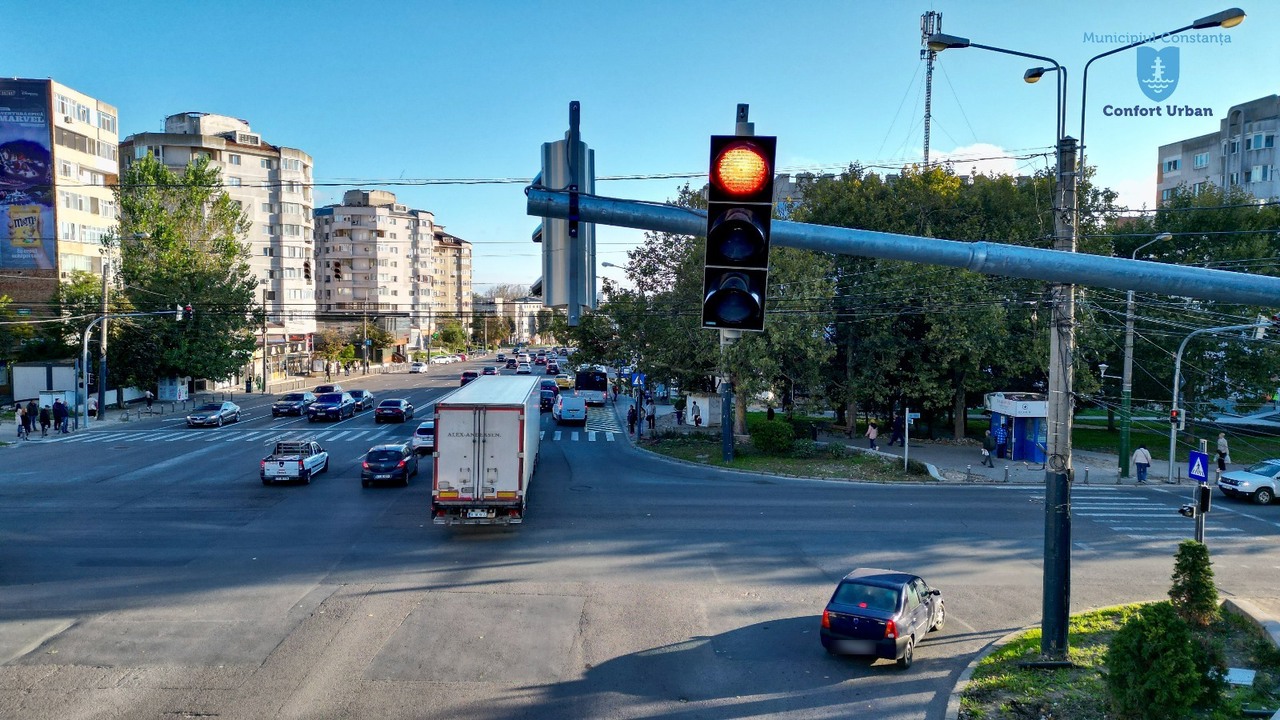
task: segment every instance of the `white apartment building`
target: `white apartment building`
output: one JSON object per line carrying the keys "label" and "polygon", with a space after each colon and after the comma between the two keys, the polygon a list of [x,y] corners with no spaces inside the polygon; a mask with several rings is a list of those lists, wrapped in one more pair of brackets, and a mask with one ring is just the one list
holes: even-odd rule
{"label": "white apartment building", "polygon": [[1221,188],[1241,187],[1260,200],[1280,199],[1280,177],[1275,176],[1280,158],[1275,136],[1280,132],[1280,96],[1272,94],[1230,107],[1224,114],[1217,131],[1159,146],[1158,152],[1157,185],[1158,202],[1168,201],[1180,185],[1197,194],[1209,183]]}
{"label": "white apartment building", "polygon": [[104,256],[103,238],[114,231],[119,220],[113,190],[119,174],[118,147],[118,113],[115,107],[49,79],[1,79],[0,84],[0,268],[8,271],[0,282],[0,295],[9,295],[18,303],[46,303],[57,289],[58,282],[67,280],[77,270],[101,275]]}
{"label": "white apartment building", "polygon": [[344,193],[343,202],[315,210],[316,265],[318,274],[317,309],[324,321],[347,326],[361,318],[374,317],[387,329],[401,327],[391,319],[407,319],[407,333],[400,338],[407,347],[426,348],[426,339],[445,320],[457,319],[469,328],[471,309],[471,243],[444,232],[430,211],[412,209],[396,202],[395,194],[384,191],[351,190]]}
{"label": "white apartment building", "polygon": [[[310,155],[298,149],[268,144],[245,120],[199,112],[187,112],[166,117],[164,133],[140,133],[128,136],[120,145],[120,154],[126,165],[151,153],[178,174],[197,157],[205,157],[220,170],[224,188],[230,197],[239,202],[252,224],[247,240],[250,250],[250,268],[258,278],[267,315],[268,382],[311,369],[312,337],[315,330],[316,275],[313,266],[313,161]],[[259,354],[254,361],[255,375],[261,375],[262,359]]]}

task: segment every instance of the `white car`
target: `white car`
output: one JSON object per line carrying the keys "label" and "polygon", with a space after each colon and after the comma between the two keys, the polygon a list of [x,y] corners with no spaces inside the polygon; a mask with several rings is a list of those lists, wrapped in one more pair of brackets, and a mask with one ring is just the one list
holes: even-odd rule
{"label": "white car", "polygon": [[561,393],[553,406],[553,419],[559,424],[577,423],[586,426],[587,410],[585,399],[576,395]]}
{"label": "white car", "polygon": [[516,373],[517,375],[522,374],[531,374],[532,372],[530,364],[526,362],[520,362],[517,366]]}
{"label": "white car", "polygon": [[1245,497],[1251,498],[1256,504],[1267,505],[1274,501],[1277,488],[1277,479],[1280,475],[1280,459],[1271,459],[1257,463],[1244,470],[1226,472],[1218,481],[1218,487],[1226,496],[1234,498]]}
{"label": "white car", "polygon": [[415,453],[420,455],[431,454],[435,448],[435,422],[433,420],[420,423],[411,439],[411,446]]}
{"label": "white car", "polygon": [[446,364],[450,362],[448,356],[438,355],[440,356],[435,356],[430,359],[430,364]]}
{"label": "white car", "polygon": [[427,364],[422,362],[413,362],[410,366],[409,373],[427,373]]}

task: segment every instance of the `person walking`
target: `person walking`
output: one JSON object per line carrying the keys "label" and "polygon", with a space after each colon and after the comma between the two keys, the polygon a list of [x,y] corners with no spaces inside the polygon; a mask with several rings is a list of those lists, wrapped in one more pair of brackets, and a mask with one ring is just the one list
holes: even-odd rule
{"label": "person walking", "polygon": [[1006,458],[1007,450],[1008,432],[1003,422],[1001,422],[996,427],[993,434],[995,439],[996,447],[996,456],[1002,459]]}
{"label": "person walking", "polygon": [[47,404],[40,409],[39,416],[39,421],[41,428],[42,437],[47,437],[48,429],[51,425],[52,417],[51,409]]}
{"label": "person walking", "polygon": [[652,432],[655,429],[656,423],[656,406],[653,400],[650,398],[646,410],[646,415],[648,427]]}
{"label": "person walking", "polygon": [[877,450],[878,424],[873,420],[868,423],[868,427],[865,436],[869,441],[869,448],[873,450]]}
{"label": "person walking", "polygon": [[892,447],[896,443],[900,446],[905,447],[905,424],[903,418],[899,415],[895,413],[892,417],[891,424],[891,438],[887,446]]}
{"label": "person walking", "polygon": [[22,412],[21,420],[23,428],[23,434],[24,439],[29,439],[31,433],[34,429],[38,412],[34,402],[29,402],[25,408],[19,407]]}
{"label": "person walking", "polygon": [[29,419],[26,414],[25,408],[19,403],[16,408],[15,413],[15,418],[17,425],[17,433],[18,439],[23,440],[29,439],[29,434],[30,424]]}
{"label": "person walking", "polygon": [[695,428],[700,428],[702,423],[702,419],[699,406],[695,400],[692,404],[691,414]]}
{"label": "person walking", "polygon": [[33,399],[28,402],[26,406],[26,411],[30,427],[29,430],[34,430],[38,418],[39,408],[35,400]]}
{"label": "person walking", "polygon": [[1136,468],[1137,480],[1137,485],[1143,485],[1147,484],[1148,471],[1152,462],[1151,455],[1144,444],[1138,447],[1134,452],[1132,456],[1132,460]]}
{"label": "person walking", "polygon": [[146,407],[149,413],[152,409],[153,404],[155,396],[149,389],[145,391],[145,395]]}
{"label": "person walking", "polygon": [[983,458],[982,465],[989,467],[994,468],[993,456],[996,450],[996,443],[989,428],[985,433],[982,443],[982,454]]}
{"label": "person walking", "polygon": [[626,417],[628,425],[628,434],[634,434],[637,417],[637,412],[636,407],[633,403],[628,409]]}
{"label": "person walking", "polygon": [[1229,454],[1229,448],[1225,433],[1220,433],[1217,440],[1216,451],[1217,449],[1217,463],[1219,478],[1226,470],[1227,465],[1230,461]]}
{"label": "person walking", "polygon": [[56,399],[52,408],[52,412],[55,434],[67,434],[66,428],[68,416],[66,405],[62,402],[61,398]]}

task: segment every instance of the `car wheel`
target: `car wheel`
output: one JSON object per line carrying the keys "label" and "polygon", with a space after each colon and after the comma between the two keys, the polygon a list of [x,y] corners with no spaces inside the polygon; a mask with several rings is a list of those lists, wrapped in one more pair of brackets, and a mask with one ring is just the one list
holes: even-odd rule
{"label": "car wheel", "polygon": [[1254,502],[1260,505],[1269,505],[1274,499],[1274,492],[1269,488],[1264,487],[1257,490],[1254,494]]}
{"label": "car wheel", "polygon": [[233,418],[233,422],[238,423],[240,420],[240,414],[239,412],[235,413],[235,414]]}
{"label": "car wheel", "polygon": [[944,602],[939,599],[936,617],[930,631],[940,630],[944,627],[946,614]]}
{"label": "car wheel", "polygon": [[902,656],[898,658],[896,662],[899,668],[904,669],[904,670],[910,668],[913,662],[913,653],[914,643],[913,638],[908,638]]}
{"label": "car wheel", "polygon": [[261,481],[264,486],[268,486],[271,484],[271,480],[267,478],[262,478]]}
{"label": "car wheel", "polygon": [[304,469],[300,475],[300,478],[303,484],[309,485],[311,481],[311,474]]}
{"label": "car wheel", "polygon": [[221,415],[220,415],[217,420],[217,427],[222,427],[224,423],[224,421]]}
{"label": "car wheel", "polygon": [[327,457],[319,472],[323,473],[327,473],[329,467],[329,462]]}

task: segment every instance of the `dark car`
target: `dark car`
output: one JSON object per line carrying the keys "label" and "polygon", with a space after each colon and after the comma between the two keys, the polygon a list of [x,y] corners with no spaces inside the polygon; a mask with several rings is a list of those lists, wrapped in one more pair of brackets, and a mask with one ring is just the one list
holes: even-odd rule
{"label": "dark car", "polygon": [[505,362],[506,358],[505,353],[499,352],[496,356],[496,360],[500,362]]}
{"label": "dark car", "polygon": [[547,359],[545,355],[539,355],[534,358],[533,365],[547,365]]}
{"label": "dark car", "polygon": [[544,412],[553,410],[557,394],[556,392],[545,389],[540,390],[540,410]]}
{"label": "dark car", "polygon": [[945,607],[940,591],[932,588],[920,577],[892,570],[861,568],[853,571],[841,580],[822,614],[820,636],[823,647],[831,654],[866,655],[895,660],[904,670],[912,665],[915,646],[928,632],[942,628],[945,621]]}
{"label": "dark car", "polygon": [[271,410],[273,418],[285,415],[304,415],[307,407],[316,400],[316,395],[310,392],[294,392],[286,394],[274,403]]}
{"label": "dark car", "polygon": [[388,399],[381,402],[375,409],[375,423],[380,424],[385,421],[391,421],[404,422],[414,416],[414,406],[405,399]]}
{"label": "dark car", "polygon": [[517,369],[518,365],[517,359],[513,358],[509,358],[505,364],[505,369]]}
{"label": "dark car", "polygon": [[554,379],[542,379],[539,383],[540,390],[545,391],[549,391],[557,395],[560,393],[560,388]]}
{"label": "dark car", "polygon": [[418,457],[409,445],[399,444],[376,445],[367,452],[362,462],[361,477],[362,486],[368,488],[375,482],[394,482],[407,487],[410,475],[416,475],[418,471]]}
{"label": "dark car", "polygon": [[485,366],[482,370],[482,375],[491,376],[498,375],[498,370],[496,366]]}
{"label": "dark car", "polygon": [[186,417],[186,423],[188,427],[207,426],[221,426],[227,422],[239,422],[241,409],[237,404],[229,402],[221,402],[219,403],[206,403],[195,408]]}
{"label": "dark car", "polygon": [[307,408],[308,422],[314,422],[318,420],[340,420],[344,417],[354,417],[355,411],[355,402],[350,393],[342,392],[333,392],[318,395],[316,400]]}
{"label": "dark car", "polygon": [[478,378],[478,373],[474,371],[465,371],[461,373],[460,382],[460,386],[464,386]]}
{"label": "dark car", "polygon": [[313,391],[316,396],[327,393],[338,393],[345,392],[341,385],[336,383],[334,384],[318,385]]}
{"label": "dark car", "polygon": [[559,365],[555,362],[548,362],[546,369],[546,374],[555,376],[561,372]]}
{"label": "dark car", "polygon": [[349,393],[355,402],[355,407],[357,411],[361,411],[375,407],[376,398],[369,390],[356,390],[349,391]]}

